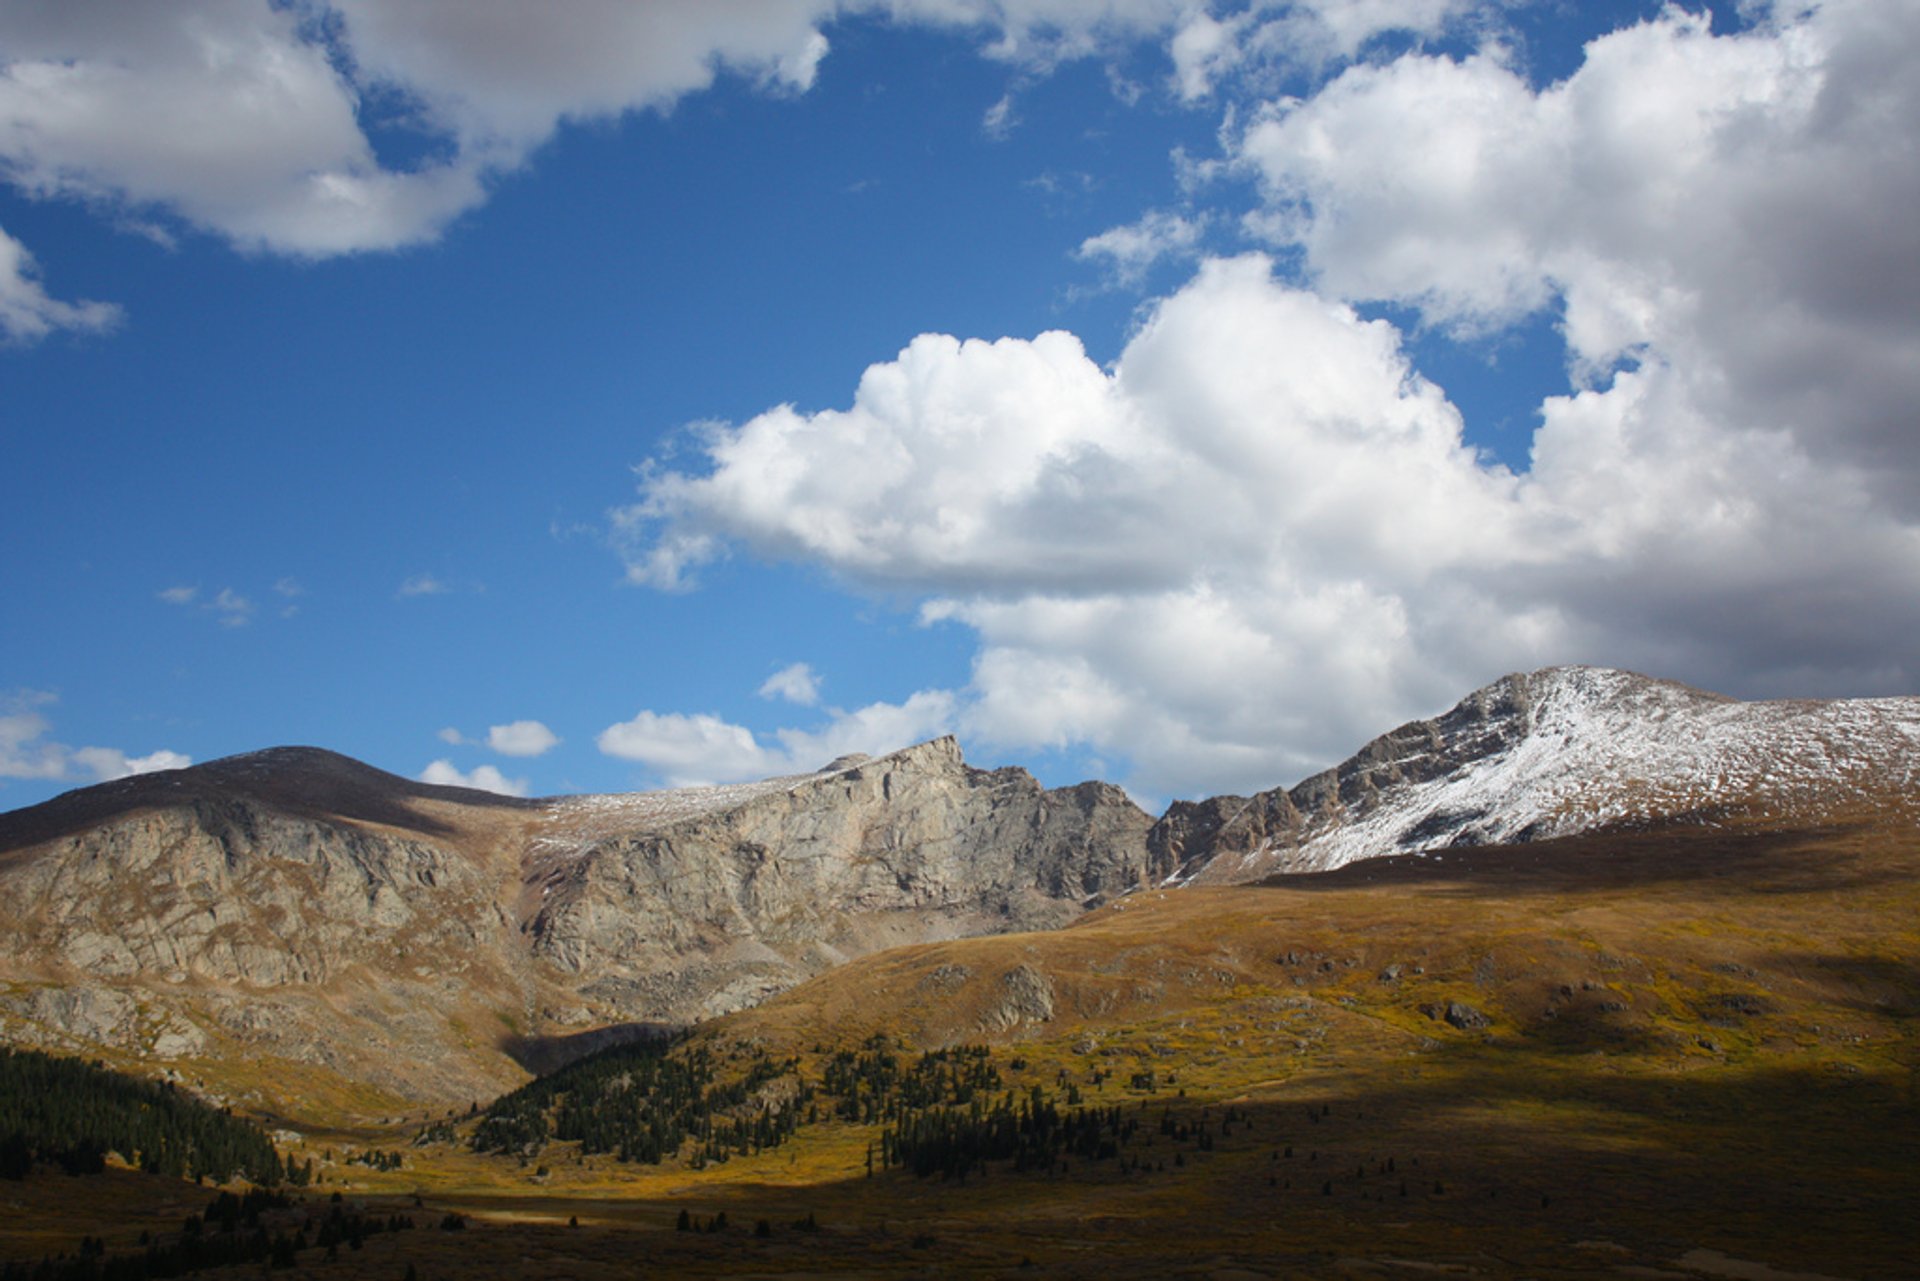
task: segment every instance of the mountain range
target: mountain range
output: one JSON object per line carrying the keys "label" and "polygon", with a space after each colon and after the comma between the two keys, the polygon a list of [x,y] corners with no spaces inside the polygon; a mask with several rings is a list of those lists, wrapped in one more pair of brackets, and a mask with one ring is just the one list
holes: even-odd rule
{"label": "mountain range", "polygon": [[[1504,677],[1437,717],[1396,728],[1336,767],[1282,790],[1174,804],[1156,822],[1112,784],[1045,789],[1023,770],[970,767],[951,738],[759,783],[639,794],[521,799],[412,782],[317,748],[278,748],[84,789],[0,817],[0,1040],[107,1057],[185,1079],[215,1097],[270,1114],[369,1118],[478,1100],[602,1044],[743,1009],[857,958],[908,944],[1057,928],[1106,903],[1115,911],[1144,892],[1243,883],[1388,857],[1670,825],[1816,824],[1864,804],[1905,804],[1920,755],[1920,698],[1747,703],[1620,671],[1574,667]],[[946,1035],[1006,1033],[1050,1008],[1048,982],[1036,972],[974,996]]]}

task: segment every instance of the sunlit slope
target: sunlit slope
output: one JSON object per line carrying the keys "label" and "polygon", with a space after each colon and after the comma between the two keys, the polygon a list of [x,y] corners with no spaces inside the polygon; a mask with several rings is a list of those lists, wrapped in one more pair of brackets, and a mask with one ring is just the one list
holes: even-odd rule
{"label": "sunlit slope", "polygon": [[[1920,1010],[1920,851],[1912,810],[1893,796],[1803,827],[1746,820],[1383,860],[1258,885],[1141,892],[1062,930],[908,947],[858,960],[768,1002],[708,1024],[674,1055],[703,1055],[731,1100],[712,1119],[749,1126],[773,1110],[797,1109],[789,1134],[706,1161],[696,1138],[657,1165],[551,1137],[501,1152],[472,1150],[485,1116],[309,1135],[293,1155],[317,1160],[322,1194],[471,1215],[467,1231],[403,1233],[371,1241],[356,1263],[367,1275],[555,1276],[765,1276],[1388,1277],[1904,1278],[1911,1275],[1911,1207],[1920,1196],[1915,1019]],[[975,1103],[863,1112],[835,1065],[891,1054],[904,1074],[942,1046],[995,1083],[974,1096],[981,1113],[1042,1098],[1064,1116],[1095,1115],[1111,1151],[1058,1148],[1041,1166],[997,1157],[967,1161],[965,1178],[915,1174],[898,1137],[944,1109],[964,1123]],[[355,1159],[371,1149],[399,1158],[398,1170]],[[46,1204],[44,1187],[28,1186],[21,1204]]]}
{"label": "sunlit slope", "polygon": [[[1914,1101],[1920,981],[1920,850],[1909,812],[1866,806],[1812,830],[1739,823],[1387,860],[1259,885],[1136,894],[1063,931],[903,949],[864,960],[708,1029],[711,1044],[820,1067],[823,1053],[885,1033],[918,1048],[988,1040],[1013,1087],[1075,1085],[1085,1103],[1218,1123],[1229,1107],[1243,1118],[1207,1150],[1165,1139],[1051,1176],[991,1170],[966,1188],[894,1172],[869,1183],[860,1170],[872,1128],[803,1129],[791,1147],[698,1175],[654,1176],[653,1194],[748,1206],[780,1187],[779,1204],[805,1204],[819,1178],[839,1179],[825,1204],[860,1223],[922,1213],[1003,1243],[1010,1259],[1042,1242],[1056,1265],[1147,1276],[1203,1256],[1227,1265],[1338,1275],[1337,1261],[1407,1259],[1494,1275],[1578,1275],[1724,1256],[1827,1276],[1904,1276],[1920,1168]],[[1090,1239],[1111,1254],[1096,1268],[1081,1253]],[[1149,1174],[1125,1169],[1128,1155],[1156,1163]]]}

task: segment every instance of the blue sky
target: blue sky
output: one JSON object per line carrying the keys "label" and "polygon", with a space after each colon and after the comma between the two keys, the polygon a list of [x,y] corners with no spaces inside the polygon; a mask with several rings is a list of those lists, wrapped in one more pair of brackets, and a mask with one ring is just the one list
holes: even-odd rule
{"label": "blue sky", "polygon": [[96,779],[284,743],[322,744],[399,773],[541,794],[759,777],[954,731],[977,764],[1024,763],[1053,783],[1108,776],[1148,801],[1287,783],[1506,671],[1570,661],[1628,666],[1748,696],[1912,693],[1920,608],[1920,237],[1909,214],[1920,194],[1920,14],[1895,1],[1705,9],[1428,0],[1207,5],[1195,0],[931,0],[573,6],[564,26],[513,4],[193,2],[0,7],[0,423],[10,494],[0,511],[0,807],[23,806]]}

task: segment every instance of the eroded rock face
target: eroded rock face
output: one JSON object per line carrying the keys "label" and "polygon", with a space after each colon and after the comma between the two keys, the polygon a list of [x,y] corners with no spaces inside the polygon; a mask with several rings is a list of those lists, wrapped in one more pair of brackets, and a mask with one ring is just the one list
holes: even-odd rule
{"label": "eroded rock face", "polygon": [[260,986],[325,983],[350,966],[387,961],[396,946],[451,954],[474,945],[481,925],[475,913],[494,897],[479,870],[440,845],[345,823],[317,823],[237,799],[135,813],[110,824],[65,836],[5,873],[6,892],[21,925],[5,946],[14,958],[54,960],[97,979],[167,974]]}
{"label": "eroded rock face", "polygon": [[849,957],[903,942],[1060,925],[1087,907],[1144,882],[1146,817],[1115,787],[1094,783],[1047,792],[1024,770],[968,768],[951,738],[874,759],[853,761],[732,804],[583,842],[542,858],[530,869],[528,930],[535,954],[629,1017],[660,1019],[713,1014],[745,1004]]}
{"label": "eroded rock face", "polygon": [[1055,991],[1053,983],[1044,972],[1026,964],[1022,964],[1004,974],[999,986],[999,1000],[989,1011],[982,1025],[982,1030],[989,1033],[1003,1033],[1027,1024],[1037,1024],[1052,1021],[1055,1009]]}
{"label": "eroded rock face", "polygon": [[399,1099],[466,1102],[514,1079],[512,1056],[551,1063],[559,1045],[601,1037],[608,1026],[679,1024],[753,1003],[854,956],[903,943],[1057,925],[1146,878],[1148,816],[1104,783],[1047,791],[1021,769],[974,770],[949,738],[878,758],[847,757],[815,775],[677,792],[523,802],[408,782],[327,753],[285,748],[74,793],[0,818],[0,1036],[80,1050],[92,1045],[148,1059],[262,1055],[381,1085]]}

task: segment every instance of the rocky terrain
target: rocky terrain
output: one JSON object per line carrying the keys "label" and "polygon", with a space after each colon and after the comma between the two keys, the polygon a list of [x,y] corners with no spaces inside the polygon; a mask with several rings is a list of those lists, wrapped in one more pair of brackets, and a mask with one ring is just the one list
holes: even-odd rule
{"label": "rocky terrain", "polygon": [[[0,817],[0,1038],[174,1071],[221,1096],[272,1109],[294,1091],[308,1110],[359,1117],[480,1098],[605,1042],[746,1008],[850,960],[899,945],[1058,927],[1137,888],[1249,882],[1389,856],[1607,832],[1759,821],[1779,830],[1811,828],[1860,803],[1905,805],[1920,766],[1920,699],[1746,703],[1614,670],[1564,667],[1500,679],[1437,718],[1394,729],[1342,764],[1286,790],[1176,804],[1156,823],[1106,783],[1046,790],[1021,769],[973,769],[950,738],[762,783],[650,793],[523,800],[411,782],[317,749],[281,748],[94,787]],[[968,986],[971,1027],[998,1034],[1048,1017],[1049,985],[1024,970],[985,985],[954,970],[929,982]]]}
{"label": "rocky terrain", "polygon": [[288,1072],[343,1112],[471,1100],[519,1078],[522,1072],[636,1028],[682,1024],[751,1003],[847,959],[891,944],[1057,925],[1145,879],[1145,816],[1117,788],[1095,783],[1048,792],[1022,770],[974,770],[948,738],[875,759],[846,758],[817,773],[738,787],[525,801],[414,783],[317,749],[277,749],[95,787],[0,817],[0,1038],[173,1065],[218,1093],[272,1106]]}
{"label": "rocky terrain", "polygon": [[1100,902],[1145,883],[1145,816],[1118,788],[1100,782],[1047,791],[1022,769],[976,770],[966,766],[953,739],[947,737],[875,760],[848,758],[811,777],[773,780],[743,788],[553,800],[529,842],[518,910],[532,953],[585,999],[557,1019],[592,1024],[600,1011],[691,1018],[742,1007],[855,956],[907,942],[1060,926]]}
{"label": "rocky terrain", "polygon": [[1246,882],[1281,873],[1328,870],[1362,859],[1464,846],[1517,842],[1671,822],[1712,823],[1741,813],[1809,823],[1863,798],[1905,794],[1920,777],[1920,697],[1745,702],[1630,673],[1591,667],[1564,667],[1508,676],[1474,693],[1436,719],[1412,722],[1376,739],[1347,761],[1287,789],[1173,804],[1148,836],[1155,872],[1178,884]]}
{"label": "rocky terrain", "polygon": [[[367,1275],[628,1277],[637,1258],[670,1275],[1387,1276],[1892,1278],[1910,1276],[1920,993],[1920,800],[1914,790],[1920,700],[1746,703],[1620,672],[1570,667],[1504,679],[1292,789],[1175,805],[1157,824],[1103,783],[1049,791],[1021,771],[971,769],[950,739],[763,783],[647,794],[519,800],[413,783],[325,752],[285,748],[79,791],[0,818],[0,1042],[34,1043],[177,1079],[268,1122],[288,1160],[313,1173],[312,1227],[341,1201],[464,1231],[382,1232],[357,1259]],[[78,1179],[47,1165],[9,1188],[0,1264],[92,1249],[123,1261],[181,1236],[209,1189],[121,1167]],[[673,1045],[618,1047],[530,1090],[507,1088],[653,1023],[700,1022]]]}

